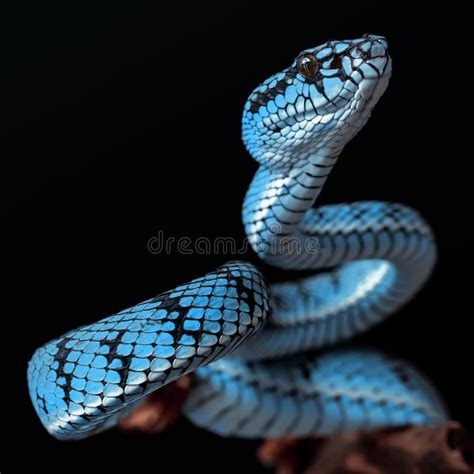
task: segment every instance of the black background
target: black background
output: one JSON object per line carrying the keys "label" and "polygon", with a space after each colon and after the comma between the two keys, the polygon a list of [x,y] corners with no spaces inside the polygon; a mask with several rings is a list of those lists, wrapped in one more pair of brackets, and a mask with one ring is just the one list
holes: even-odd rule
{"label": "black background", "polygon": [[[369,32],[388,36],[395,68],[392,81],[368,125],[346,148],[319,202],[371,199],[399,201],[419,209],[434,227],[441,255],[435,274],[423,292],[396,316],[360,339],[411,360],[430,376],[445,397],[453,415],[474,431],[472,383],[471,281],[464,269],[472,266],[471,206],[470,136],[472,125],[463,115],[472,108],[472,17],[466,2],[446,2],[445,6],[373,2],[321,2],[251,3],[229,1],[218,5],[200,3],[146,6],[136,3],[87,6],[68,2],[48,7],[41,2],[5,17],[9,22],[1,76],[4,159],[8,232],[15,240],[3,248],[10,282],[19,283],[3,298],[14,305],[2,316],[13,325],[5,344],[14,343],[4,366],[13,371],[7,382],[13,417],[4,429],[13,445],[26,447],[24,453],[15,455],[16,473],[25,462],[34,462],[38,469],[62,470],[115,471],[146,468],[159,472],[180,472],[193,467],[215,472],[261,471],[254,460],[256,443],[221,439],[181,422],[166,434],[149,438],[112,431],[78,443],[60,443],[48,436],[36,418],[28,398],[25,380],[26,363],[36,347],[69,329],[93,321],[214,269],[233,255],[151,255],[146,242],[161,229],[169,236],[244,237],[240,216],[241,201],[257,166],[247,155],[240,140],[240,115],[247,96],[262,79],[285,67],[300,50],[331,39],[353,38]],[[262,267],[269,279],[280,277],[270,268]],[[228,462],[223,469],[215,453]],[[244,258],[258,263],[250,252]]]}

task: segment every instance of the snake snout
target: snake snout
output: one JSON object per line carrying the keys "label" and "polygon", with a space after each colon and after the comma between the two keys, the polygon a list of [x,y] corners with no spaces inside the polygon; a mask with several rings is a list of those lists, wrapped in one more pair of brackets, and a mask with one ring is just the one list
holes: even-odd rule
{"label": "snake snout", "polygon": [[390,75],[391,69],[391,62],[388,53],[388,44],[386,39],[382,36],[377,35],[365,34],[359,39],[354,41],[350,50],[350,55],[355,64],[362,62],[362,65],[359,64],[359,68],[366,79],[376,79]]}
{"label": "snake snout", "polygon": [[363,68],[366,70],[364,75],[367,79],[371,77],[375,78],[390,74],[390,58],[388,52],[388,43],[385,37],[371,34],[364,34],[362,38],[364,41],[359,41],[353,45],[351,53],[352,57],[357,57],[363,60],[364,64],[368,64],[369,66]]}
{"label": "snake snout", "polygon": [[363,38],[370,42],[372,45],[372,55],[388,55],[388,41],[384,36],[371,34],[363,34]]}

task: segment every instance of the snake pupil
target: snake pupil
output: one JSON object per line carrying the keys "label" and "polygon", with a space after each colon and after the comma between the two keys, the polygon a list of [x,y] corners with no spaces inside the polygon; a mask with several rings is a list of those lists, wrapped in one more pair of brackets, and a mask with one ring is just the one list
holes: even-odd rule
{"label": "snake pupil", "polygon": [[313,78],[319,70],[319,63],[317,59],[313,55],[309,54],[304,54],[298,59],[297,63],[297,67],[299,74],[308,79]]}

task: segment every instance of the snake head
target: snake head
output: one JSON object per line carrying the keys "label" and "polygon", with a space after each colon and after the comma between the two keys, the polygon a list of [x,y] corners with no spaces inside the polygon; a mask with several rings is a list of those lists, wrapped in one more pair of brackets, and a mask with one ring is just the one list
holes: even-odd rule
{"label": "snake head", "polygon": [[243,141],[250,154],[261,164],[274,170],[286,170],[303,165],[314,155],[336,156],[350,139],[356,134],[369,118],[372,109],[386,88],[391,72],[391,63],[385,38],[375,35],[365,35],[360,39],[327,42],[319,46],[302,51],[288,68],[270,77],[254,90],[247,101],[243,112],[242,131]]}

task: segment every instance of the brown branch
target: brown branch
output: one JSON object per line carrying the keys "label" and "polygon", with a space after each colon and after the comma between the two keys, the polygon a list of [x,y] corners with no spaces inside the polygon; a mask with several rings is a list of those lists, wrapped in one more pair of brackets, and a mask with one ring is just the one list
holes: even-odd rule
{"label": "brown branch", "polygon": [[267,439],[258,450],[257,456],[264,465],[275,465],[277,474],[295,474],[299,473],[312,474],[472,474],[474,470],[474,441],[457,422],[450,422],[440,427],[411,427],[352,433],[326,438],[298,440],[294,439]]}

